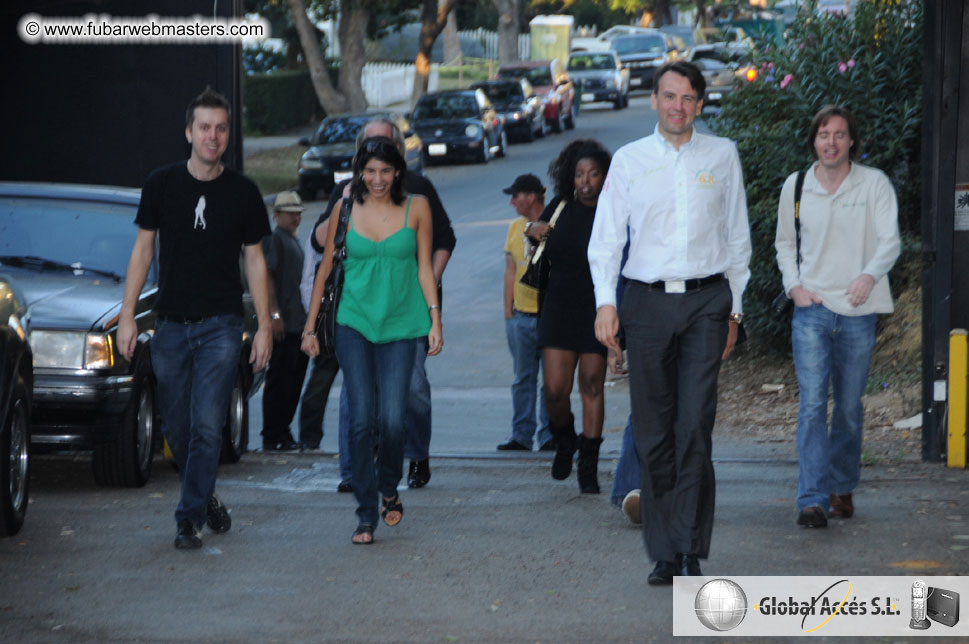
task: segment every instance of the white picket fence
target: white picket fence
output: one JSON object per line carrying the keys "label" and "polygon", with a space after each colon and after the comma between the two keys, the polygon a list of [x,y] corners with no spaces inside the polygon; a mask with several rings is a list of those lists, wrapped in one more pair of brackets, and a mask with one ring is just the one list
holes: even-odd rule
{"label": "white picket fence", "polygon": [[[363,67],[362,78],[362,84],[368,104],[373,107],[384,107],[401,103],[409,103],[413,87],[416,68],[414,64],[398,63],[368,63]],[[438,64],[432,64],[429,78],[428,91],[436,91],[438,86]]]}
{"label": "white picket fence", "polygon": [[[486,30],[482,28],[474,30],[458,31],[459,37],[469,38],[481,43],[484,51],[483,58],[490,60],[498,60],[498,35],[496,31]],[[518,40],[518,52],[520,60],[528,60],[530,51],[530,38],[529,34],[520,34]]]}

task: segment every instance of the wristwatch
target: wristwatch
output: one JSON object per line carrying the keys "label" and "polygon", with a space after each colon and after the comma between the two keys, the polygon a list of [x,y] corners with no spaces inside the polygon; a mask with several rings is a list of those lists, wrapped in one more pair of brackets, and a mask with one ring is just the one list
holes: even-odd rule
{"label": "wristwatch", "polygon": [[735,322],[738,325],[742,323],[744,317],[744,313],[733,313],[729,316],[731,321]]}

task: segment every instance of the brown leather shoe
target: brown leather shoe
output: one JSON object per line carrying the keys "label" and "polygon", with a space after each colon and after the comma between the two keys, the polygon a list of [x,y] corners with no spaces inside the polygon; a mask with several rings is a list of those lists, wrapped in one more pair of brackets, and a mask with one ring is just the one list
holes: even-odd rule
{"label": "brown leather shoe", "polygon": [[852,517],[854,510],[853,505],[852,496],[850,493],[845,495],[830,494],[830,510],[829,515],[834,518],[841,518],[846,519]]}

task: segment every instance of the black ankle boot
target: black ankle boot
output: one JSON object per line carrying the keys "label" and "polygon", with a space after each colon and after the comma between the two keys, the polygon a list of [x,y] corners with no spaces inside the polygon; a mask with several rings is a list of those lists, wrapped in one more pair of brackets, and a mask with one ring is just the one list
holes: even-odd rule
{"label": "black ankle boot", "polygon": [[572,463],[573,457],[577,449],[577,439],[574,427],[574,418],[570,413],[570,419],[567,426],[559,427],[549,425],[555,439],[556,449],[552,467],[552,478],[559,480],[564,480],[570,475],[572,468]]}
{"label": "black ankle boot", "polygon": [[599,494],[600,490],[597,478],[597,468],[600,448],[603,438],[589,438],[583,435],[578,435],[578,444],[577,477],[581,492],[589,494]]}

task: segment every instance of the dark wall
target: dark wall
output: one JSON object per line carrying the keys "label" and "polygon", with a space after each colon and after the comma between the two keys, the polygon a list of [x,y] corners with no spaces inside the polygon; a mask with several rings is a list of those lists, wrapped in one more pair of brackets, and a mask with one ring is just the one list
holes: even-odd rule
{"label": "dark wall", "polygon": [[185,106],[208,85],[223,93],[233,105],[233,124],[225,162],[231,167],[241,168],[241,96],[238,45],[178,45],[128,44],[80,45],[26,44],[19,39],[17,23],[26,12],[50,17],[101,14],[116,16],[143,16],[150,13],[190,17],[203,7],[223,18],[241,14],[241,0],[147,2],[142,0],[33,1],[7,0],[0,12],[0,36],[3,52],[0,75],[4,151],[0,158],[0,180],[64,181],[141,187],[148,174],[160,165],[189,157],[189,148],[184,135]]}

